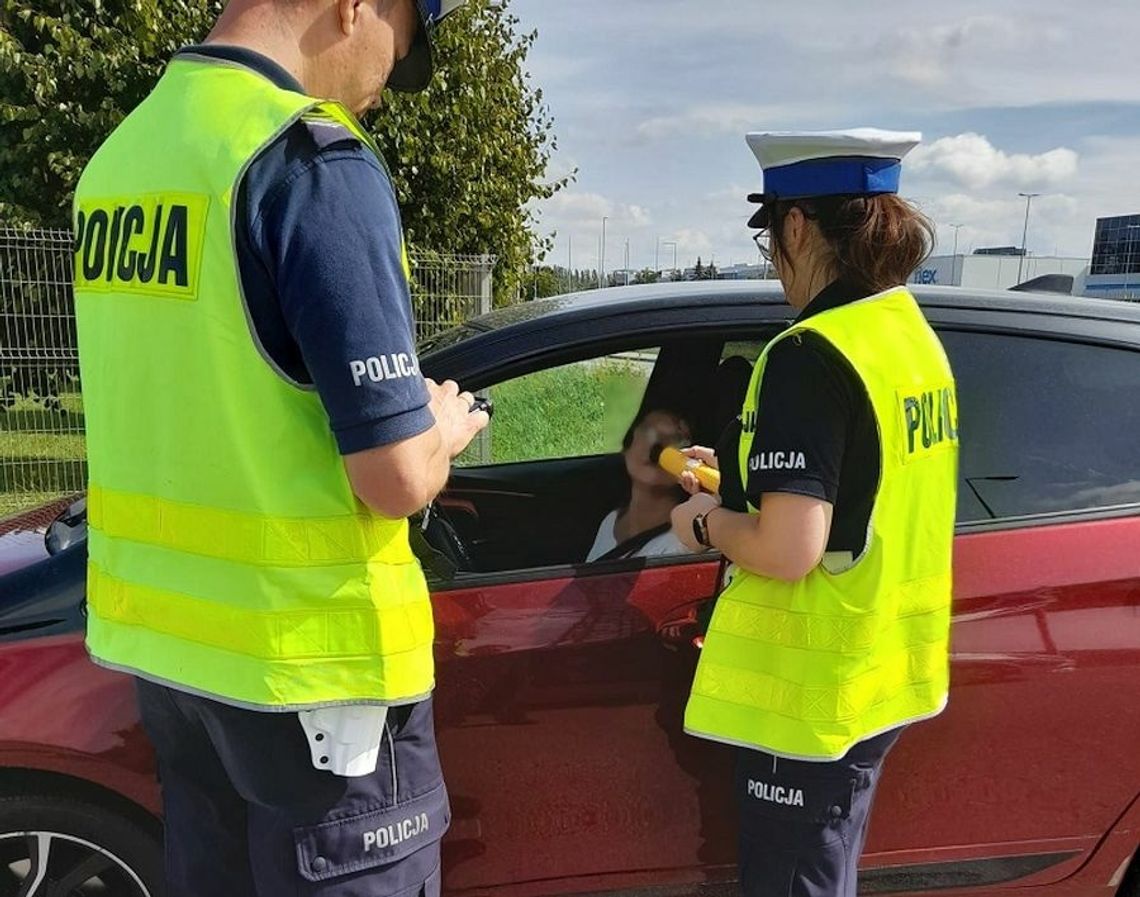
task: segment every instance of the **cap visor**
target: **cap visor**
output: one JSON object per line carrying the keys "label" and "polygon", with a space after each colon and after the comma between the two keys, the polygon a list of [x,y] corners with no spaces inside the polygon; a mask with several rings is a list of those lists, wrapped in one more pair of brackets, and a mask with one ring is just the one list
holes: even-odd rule
{"label": "cap visor", "polygon": [[430,84],[434,66],[430,39],[422,21],[408,53],[404,58],[397,61],[388,79],[386,86],[391,89],[402,92],[418,92],[423,90]]}

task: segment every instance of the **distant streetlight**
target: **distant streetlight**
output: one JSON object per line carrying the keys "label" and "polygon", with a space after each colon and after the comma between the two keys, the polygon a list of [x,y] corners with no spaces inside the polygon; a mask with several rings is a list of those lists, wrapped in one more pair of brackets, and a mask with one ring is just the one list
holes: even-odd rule
{"label": "distant streetlight", "polygon": [[948,226],[954,229],[954,244],[952,264],[952,280],[958,281],[955,285],[961,285],[957,270],[958,243],[959,231],[965,225],[959,224],[951,224]]}
{"label": "distant streetlight", "polygon": [[628,286],[630,282],[630,242],[628,238],[625,241],[625,285]]}
{"label": "distant streetlight", "polygon": [[1029,225],[1030,208],[1032,199],[1043,195],[1039,193],[1019,193],[1018,196],[1026,198],[1026,209],[1022,243],[1017,282],[1019,285],[1022,281],[1022,272],[1026,254],[1028,223]]}
{"label": "distant streetlight", "polygon": [[673,241],[662,241],[660,245],[668,247],[672,246],[673,251],[673,271],[677,271],[677,243]]}
{"label": "distant streetlight", "polygon": [[605,287],[605,259],[606,237],[606,224],[608,220],[608,216],[603,216],[602,220],[601,243],[599,265],[599,287]]}

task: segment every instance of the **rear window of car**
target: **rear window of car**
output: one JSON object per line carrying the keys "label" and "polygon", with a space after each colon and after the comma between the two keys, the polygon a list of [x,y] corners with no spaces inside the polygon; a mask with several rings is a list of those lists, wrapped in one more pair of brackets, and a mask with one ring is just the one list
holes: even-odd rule
{"label": "rear window of car", "polygon": [[958,381],[961,446],[958,517],[960,523],[1140,504],[1140,352],[1082,343],[1019,336],[948,331],[940,333]]}

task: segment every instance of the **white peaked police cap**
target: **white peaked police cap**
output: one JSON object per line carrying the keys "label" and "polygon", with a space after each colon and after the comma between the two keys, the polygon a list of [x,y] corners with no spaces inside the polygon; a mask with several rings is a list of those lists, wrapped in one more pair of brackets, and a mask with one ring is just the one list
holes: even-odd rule
{"label": "white peaked police cap", "polygon": [[898,192],[903,158],[921,142],[922,136],[919,132],[899,132],[868,128],[850,130],[813,132],[754,132],[746,135],[747,142],[763,169],[764,188],[762,193],[750,195],[749,200],[755,202],[843,195],[874,195]]}

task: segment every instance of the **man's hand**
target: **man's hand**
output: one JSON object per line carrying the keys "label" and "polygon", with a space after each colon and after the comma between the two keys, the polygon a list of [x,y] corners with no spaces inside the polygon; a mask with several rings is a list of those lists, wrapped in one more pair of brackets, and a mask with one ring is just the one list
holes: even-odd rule
{"label": "man's hand", "polygon": [[439,384],[426,379],[429,396],[429,406],[436,424],[427,431],[409,439],[347,456],[345,460],[346,469],[355,494],[376,513],[392,519],[406,517],[421,509],[435,498],[444,487],[449,476],[452,459],[465,449],[477,433],[487,426],[490,416],[484,411],[470,412],[474,399],[470,392],[461,392],[453,380]]}
{"label": "man's hand", "polygon": [[479,432],[488,425],[490,418],[485,411],[470,411],[475,397],[469,392],[461,392],[454,381],[448,380],[441,384],[425,378],[430,397],[430,408],[435,418],[448,452],[449,459],[453,459],[465,449]]}

